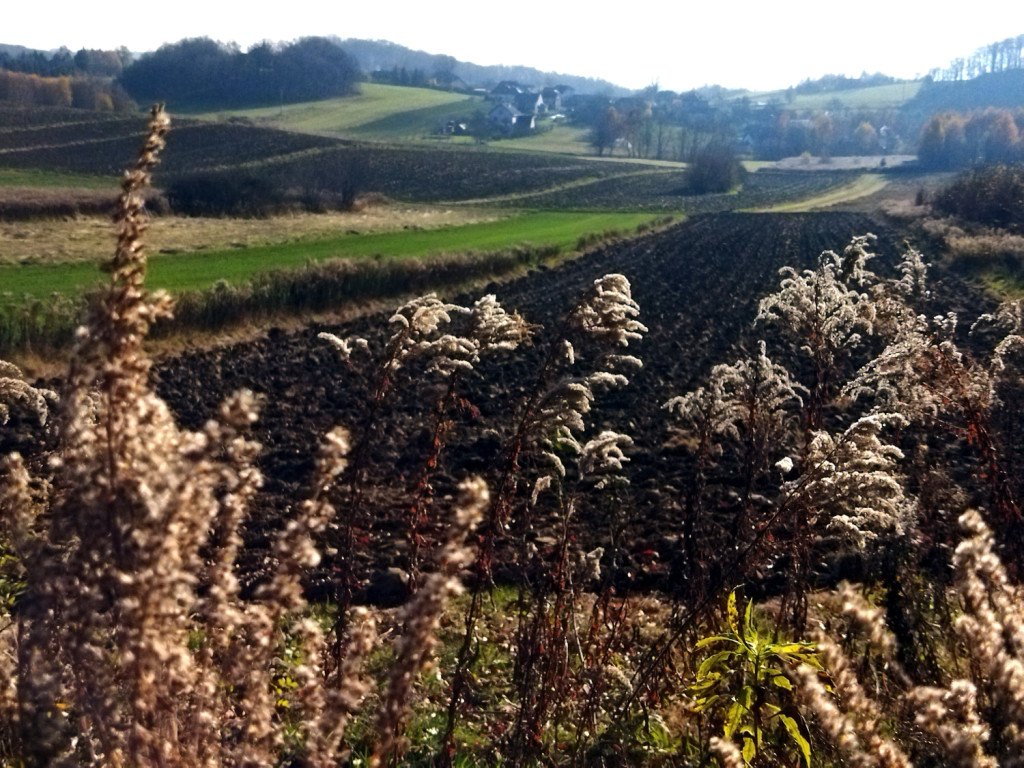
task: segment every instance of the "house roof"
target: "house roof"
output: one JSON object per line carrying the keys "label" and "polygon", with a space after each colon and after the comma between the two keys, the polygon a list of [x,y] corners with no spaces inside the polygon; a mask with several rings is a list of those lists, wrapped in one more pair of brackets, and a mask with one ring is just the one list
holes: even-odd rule
{"label": "house roof", "polygon": [[539,104],[543,103],[543,99],[540,94],[532,93],[520,93],[515,100],[515,104],[518,109],[524,112],[534,112]]}
{"label": "house roof", "polygon": [[519,117],[524,116],[524,113],[507,103],[501,103],[492,108],[488,114],[492,117],[501,112],[506,112],[513,117]]}
{"label": "house roof", "polygon": [[525,91],[519,84],[513,81],[502,81],[492,89],[491,94],[494,95],[503,95],[510,94],[514,95],[521,94]]}

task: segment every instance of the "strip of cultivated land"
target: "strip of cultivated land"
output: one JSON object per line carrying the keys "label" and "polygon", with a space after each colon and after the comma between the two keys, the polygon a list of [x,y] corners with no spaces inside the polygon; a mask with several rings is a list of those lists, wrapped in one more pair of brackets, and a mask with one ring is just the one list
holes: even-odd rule
{"label": "strip of cultivated land", "polygon": [[[232,123],[203,123],[179,118],[169,136],[165,158],[155,175],[156,186],[171,189],[178,183],[201,175],[207,183],[230,185],[249,179],[278,190],[299,190],[304,194],[338,194],[354,185],[358,195],[377,194],[402,203],[444,203],[501,200],[505,205],[527,200],[530,207],[617,210],[640,209],[696,213],[764,206],[808,197],[848,183],[851,177],[835,172],[785,174],[763,170],[751,176],[738,195],[686,196],[683,192],[683,168],[616,159],[601,163],[592,158],[466,146],[435,147],[356,144],[333,138]],[[76,176],[119,174],[135,155],[140,139],[138,123],[123,118],[73,122],[62,110],[39,110],[22,115],[22,120],[0,116],[0,167],[24,173],[37,169]]]}
{"label": "strip of cultivated land", "polygon": [[[264,314],[317,312],[426,286],[436,287],[524,269],[606,238],[647,228],[663,217],[771,206],[836,193],[858,178],[849,173],[760,171],[749,175],[741,189],[724,195],[684,195],[683,168],[475,147],[427,148],[354,143],[322,135],[301,134],[233,122],[204,123],[180,118],[169,136],[165,159],[155,176],[158,203],[176,209],[175,185],[198,180],[215,192],[221,187],[270,189],[283,197],[261,214],[291,211],[304,198],[331,200],[354,183],[361,198],[382,201],[359,214],[290,214],[266,219],[155,217],[148,239],[151,249],[149,285],[180,294],[187,327],[219,328]],[[110,252],[114,236],[105,217],[82,215],[102,211],[108,198],[101,185],[110,179],[109,200],[117,193],[113,178],[135,156],[141,132],[135,118],[87,115],[64,110],[27,110],[0,114],[0,344],[14,349],[36,341],[60,346],[76,323],[82,294],[102,278],[94,266]],[[365,99],[357,125],[398,119],[390,109]],[[293,109],[290,119],[316,121],[336,118],[342,102],[313,115]],[[450,95],[432,93],[419,110],[434,110],[450,102]],[[4,189],[14,194],[4,222]]]}

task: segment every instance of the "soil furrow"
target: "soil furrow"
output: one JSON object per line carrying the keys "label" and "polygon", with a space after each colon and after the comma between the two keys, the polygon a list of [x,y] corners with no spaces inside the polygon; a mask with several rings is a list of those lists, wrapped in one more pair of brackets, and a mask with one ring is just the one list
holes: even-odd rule
{"label": "soil furrow", "polygon": [[[655,552],[662,563],[670,562],[679,522],[679,496],[687,475],[687,454],[672,443],[664,402],[701,384],[714,364],[734,361],[771,330],[753,327],[759,299],[777,287],[781,266],[811,267],[823,249],[841,250],[852,237],[872,230],[878,235],[879,273],[888,274],[901,251],[899,234],[860,214],[723,214],[701,217],[630,243],[607,245],[558,268],[537,270],[514,283],[488,286],[506,308],[519,310],[528,321],[550,330],[579,294],[606,272],[626,274],[649,332],[630,352],[645,361],[627,388],[600,395],[590,418],[592,432],[607,428],[627,433],[636,441],[629,466],[631,487],[616,504],[639,522],[629,546],[637,554]],[[338,423],[357,430],[363,419],[372,365],[366,358],[342,364],[315,334],[324,329],[342,336],[364,336],[379,351],[387,337],[387,315],[381,314],[335,328],[311,327],[296,333],[272,332],[260,340],[222,349],[197,352],[162,362],[158,371],[159,390],[187,426],[197,427],[214,414],[217,404],[234,389],[249,388],[265,397],[256,437],[265,445],[262,466],[267,480],[249,528],[250,564],[258,568],[271,533],[307,493],[319,437]],[[419,470],[428,436],[423,422],[436,396],[425,373],[412,366],[380,416],[383,422],[371,444],[371,506],[363,550],[367,568],[402,564],[405,545],[400,516],[408,502],[407,487]],[[464,381],[466,405],[433,481],[437,495],[448,493],[457,479],[471,472],[482,472],[492,484],[515,410],[532,386],[547,340],[541,332],[529,350],[484,362]],[[611,525],[607,510],[581,510],[580,547],[587,547],[588,532]]]}

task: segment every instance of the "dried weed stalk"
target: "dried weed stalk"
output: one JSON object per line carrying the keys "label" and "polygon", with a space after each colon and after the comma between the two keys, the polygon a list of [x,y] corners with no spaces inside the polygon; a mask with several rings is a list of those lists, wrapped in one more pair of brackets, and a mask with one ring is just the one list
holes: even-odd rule
{"label": "dried weed stalk", "polygon": [[257,413],[256,399],[244,391],[228,399],[218,416],[197,433],[180,429],[148,382],[150,362],[141,345],[152,322],[170,311],[168,296],[146,294],[143,193],[169,123],[166,114],[157,106],[139,162],[125,177],[117,218],[119,233],[109,286],[80,330],[62,403],[58,450],[52,461],[53,484],[34,482],[18,456],[9,457],[2,490],[4,533],[21,566],[26,588],[13,621],[2,630],[4,679],[0,700],[7,717],[8,758],[35,764],[166,766],[277,765],[286,746],[276,687],[287,622],[297,622],[291,636],[303,649],[302,662],[287,672],[301,680],[307,710],[300,750],[308,765],[334,765],[346,722],[366,689],[357,672],[369,647],[370,627],[362,621],[353,633],[345,666],[328,690],[323,672],[324,642],[300,591],[300,576],[318,558],[311,540],[333,514],[323,497],[344,465],[345,435],[332,434],[321,458],[317,494],[288,525],[275,549],[275,574],[254,600],[242,601],[233,568],[240,545],[239,528],[262,478],[254,463],[259,447],[245,436]]}
{"label": "dried weed stalk", "polygon": [[398,619],[404,630],[396,645],[396,659],[392,666],[387,687],[374,727],[380,738],[370,762],[371,766],[377,766],[386,758],[397,764],[405,747],[400,731],[408,714],[411,688],[417,674],[429,663],[431,654],[439,642],[437,636],[441,616],[450,598],[461,594],[463,588],[459,576],[460,570],[472,563],[473,553],[466,540],[476,527],[488,502],[488,491],[483,481],[477,478],[461,483],[460,499],[454,513],[446,542],[440,554],[438,570],[431,574],[412,600],[401,610]]}
{"label": "dried weed stalk", "polygon": [[872,255],[865,249],[869,236],[854,239],[841,256],[831,251],[822,252],[816,269],[799,272],[789,266],[779,271],[783,276],[779,291],[761,300],[756,322],[779,323],[783,331],[810,361],[812,378],[805,417],[808,429],[821,429],[824,409],[833,399],[835,380],[851,351],[861,345],[864,335],[872,334],[876,311],[874,303],[864,289],[874,280],[874,274],[864,268],[864,264]]}
{"label": "dried weed stalk", "polygon": [[[432,294],[412,300],[399,308],[388,322],[396,329],[385,346],[373,377],[372,391],[349,473],[344,518],[330,539],[343,561],[351,559],[354,533],[363,523],[365,512],[362,508],[373,439],[383,427],[378,416],[381,408],[396,386],[398,372],[414,358],[421,362],[437,395],[427,420],[430,425],[430,447],[412,487],[412,498],[408,506],[407,519],[411,546],[407,564],[414,585],[418,581],[421,551],[425,543],[421,531],[430,522],[428,512],[433,493],[432,477],[454,423],[454,414],[460,403],[459,387],[463,377],[479,363],[481,357],[502,350],[512,350],[529,339],[529,329],[519,314],[506,312],[492,295],[483,296],[469,308],[444,302]],[[328,332],[319,336],[336,348],[343,360],[347,360],[356,347],[369,348],[365,339],[341,339]],[[335,592],[339,604],[348,604],[358,587],[358,575],[345,571]]]}
{"label": "dried weed stalk", "polygon": [[20,368],[0,359],[0,428],[9,422],[12,407],[17,411],[27,411],[41,426],[47,422],[51,410],[57,401],[57,394],[49,389],[33,387],[24,381]]}
{"label": "dried weed stalk", "polygon": [[[480,547],[474,567],[475,581],[452,679],[447,724],[441,747],[441,761],[451,761],[455,751],[454,734],[471,682],[476,633],[486,589],[490,586],[492,561],[499,538],[505,534],[519,487],[524,484],[522,461],[531,454],[546,461],[550,468],[534,486],[536,490],[559,480],[567,474],[562,456],[583,456],[589,467],[603,470],[615,462],[623,440],[616,436],[585,445],[580,440],[596,389],[626,385],[629,381],[621,371],[642,365],[637,358],[618,351],[641,337],[646,328],[637,319],[640,309],[632,297],[628,279],[612,273],[597,280],[568,313],[552,339],[533,386],[520,411],[514,431],[505,452],[496,489],[483,522]],[[522,611],[516,663],[518,718],[504,749],[514,759],[531,759],[537,755],[538,735],[544,729],[549,708],[563,697],[556,687],[566,680],[564,657],[558,650],[569,632],[566,623],[577,608],[567,561],[570,526],[575,506],[568,504],[562,514],[560,544],[556,544],[550,573],[539,593],[533,595]],[[530,504],[516,524],[520,537],[520,564],[530,562],[526,537],[531,529]],[[564,371],[577,365],[577,346],[594,356],[590,372],[582,375]],[[547,654],[535,654],[548,639]]]}

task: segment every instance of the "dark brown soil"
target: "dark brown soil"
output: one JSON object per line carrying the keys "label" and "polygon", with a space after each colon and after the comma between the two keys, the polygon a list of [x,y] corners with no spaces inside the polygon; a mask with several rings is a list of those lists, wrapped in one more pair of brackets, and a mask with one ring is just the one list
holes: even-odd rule
{"label": "dark brown soil", "polygon": [[[581,293],[598,277],[614,271],[627,275],[649,333],[630,350],[645,362],[627,388],[602,394],[590,416],[589,432],[610,429],[629,434],[636,441],[628,467],[629,487],[618,495],[590,496],[580,503],[575,545],[584,550],[611,537],[618,549],[613,566],[638,585],[665,583],[677,558],[681,494],[690,474],[688,453],[674,442],[664,402],[701,384],[714,364],[734,361],[745,351],[752,351],[765,329],[753,327],[758,299],[777,287],[780,266],[811,267],[822,250],[841,250],[852,236],[871,231],[878,235],[876,272],[889,274],[901,251],[902,237],[883,223],[861,214],[724,214],[702,217],[625,245],[606,246],[557,269],[540,269],[513,283],[488,286],[506,308],[519,310],[529,321],[550,330]],[[379,353],[388,332],[386,314],[362,319],[339,328],[310,327],[299,332],[272,331],[262,339],[221,349],[194,352],[161,362],[157,370],[158,390],[187,427],[196,428],[212,416],[225,396],[242,387],[261,394],[265,405],[255,433],[264,446],[262,465],[266,480],[249,526],[247,568],[258,573],[274,529],[308,496],[316,450],[323,434],[338,424],[358,432],[364,420],[372,365],[364,355],[345,365],[316,334],[325,329],[342,336],[364,336]],[[362,572],[405,566],[408,546],[403,514],[408,505],[408,487],[418,475],[430,436],[423,424],[437,396],[428,376],[412,367],[380,414],[370,447],[370,513],[360,519]],[[532,387],[547,342],[542,330],[529,350],[483,362],[465,382],[463,408],[433,482],[438,498],[450,493],[456,481],[470,473],[482,473],[493,488],[516,410]],[[959,283],[936,286],[936,304],[971,318],[988,307]],[[538,546],[550,545],[555,530],[541,528]]]}

